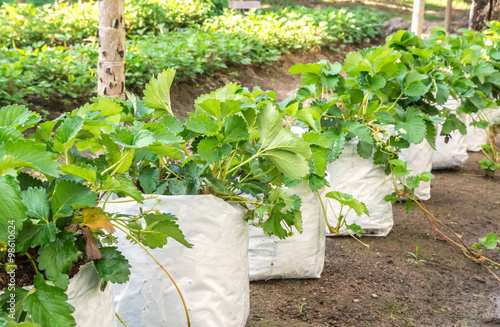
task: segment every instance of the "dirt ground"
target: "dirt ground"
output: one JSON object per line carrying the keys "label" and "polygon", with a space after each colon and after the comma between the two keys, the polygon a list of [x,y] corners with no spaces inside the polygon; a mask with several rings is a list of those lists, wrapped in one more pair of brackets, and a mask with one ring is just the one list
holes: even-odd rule
{"label": "dirt ground", "polygon": [[[277,326],[500,326],[500,284],[486,269],[467,259],[442,240],[432,228],[423,211],[417,208],[407,213],[401,203],[393,207],[394,227],[388,236],[383,238],[361,238],[370,246],[369,250],[351,237],[327,238],[325,267],[321,278],[316,280],[276,280],[251,283],[251,309],[248,327]],[[462,236],[468,246],[491,232],[500,232],[500,176],[490,179],[483,177],[477,163],[483,155],[477,153],[469,153],[469,160],[462,169],[449,171],[434,171],[436,177],[432,184],[432,197],[426,203],[427,209]],[[408,262],[411,257],[406,251],[415,253],[418,245],[418,260],[426,260],[417,264]],[[493,250],[487,253],[492,260],[500,261],[499,251]],[[499,275],[500,270],[492,268]]]}

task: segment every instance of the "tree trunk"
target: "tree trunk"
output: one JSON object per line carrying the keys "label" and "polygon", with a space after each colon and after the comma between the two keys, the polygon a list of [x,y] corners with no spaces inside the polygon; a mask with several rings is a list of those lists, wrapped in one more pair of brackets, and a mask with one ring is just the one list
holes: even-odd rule
{"label": "tree trunk", "polygon": [[111,97],[118,97],[125,98],[125,41],[124,12],[125,0],[99,0],[99,27],[98,31],[99,51],[99,56],[97,73],[98,83],[98,95],[107,95]]}
{"label": "tree trunk", "polygon": [[493,20],[500,20],[500,0],[476,0],[476,8],[474,22],[474,30],[481,31],[487,28],[486,22]]}

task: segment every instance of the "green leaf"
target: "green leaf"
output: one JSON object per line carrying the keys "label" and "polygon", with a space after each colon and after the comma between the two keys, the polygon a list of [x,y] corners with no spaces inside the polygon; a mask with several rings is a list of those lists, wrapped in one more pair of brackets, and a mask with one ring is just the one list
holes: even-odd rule
{"label": "green leaf", "polygon": [[21,190],[26,190],[30,187],[43,187],[43,182],[39,179],[34,177],[27,173],[23,172],[19,172],[17,176]]}
{"label": "green leaf", "polygon": [[367,59],[363,58],[359,52],[352,52],[347,54],[344,60],[344,68],[346,72],[352,76],[357,76],[361,72],[373,72],[373,68],[371,63]]}
{"label": "green leaf", "polygon": [[212,117],[219,121],[222,121],[221,100],[210,97],[206,99],[206,97],[211,95],[205,95],[195,100],[196,113]]}
{"label": "green leaf", "polygon": [[62,123],[56,130],[54,134],[54,139],[63,145],[69,143],[73,139],[74,139],[82,127],[84,122],[84,120],[80,117],[76,116],[74,117],[66,118]]}
{"label": "green leaf", "polygon": [[47,194],[45,189],[41,187],[34,188],[30,187],[26,190],[21,192],[21,196],[23,200],[23,202],[27,209],[26,211],[26,215],[36,219],[44,221],[47,224],[49,221],[49,203],[47,199]]}
{"label": "green leaf", "polygon": [[282,124],[282,120],[276,108],[270,103],[265,103],[257,117],[257,123],[260,140],[262,144],[266,144],[276,137],[281,130],[283,129]]}
{"label": "green leaf", "polygon": [[309,187],[313,193],[322,188],[329,186],[328,180],[324,177],[319,176],[314,174],[313,174],[309,176],[309,182],[308,180]]}
{"label": "green leaf", "polygon": [[427,182],[433,179],[434,179],[434,175],[430,172],[423,172],[419,174],[418,175],[423,182]]}
{"label": "green leaf", "polygon": [[144,199],[133,183],[129,179],[125,178],[121,178],[109,176],[102,182],[100,190],[102,192],[109,192],[121,194],[132,197],[135,200],[141,203]]}
{"label": "green leaf", "polygon": [[339,131],[335,129],[330,129],[332,130],[328,130],[323,134],[332,142],[332,146],[331,150],[332,151],[327,153],[327,161],[329,162],[333,162],[338,159],[343,150],[345,146],[345,137],[344,133],[340,133]]}
{"label": "green leaf", "polygon": [[97,205],[97,194],[91,191],[85,185],[69,180],[57,180],[51,202],[52,206],[53,219],[55,222],[58,218],[70,216],[76,208],[93,207]]}
{"label": "green leaf", "polygon": [[305,158],[298,154],[283,150],[270,150],[265,152],[265,155],[268,156],[271,161],[281,173],[282,173],[287,177],[293,179],[299,179],[303,178],[309,174],[309,167]]}
{"label": "green leaf", "polygon": [[238,116],[228,116],[224,122],[225,137],[225,141],[232,142],[236,142],[246,140],[249,138],[248,127],[245,121],[242,117]]}
{"label": "green leaf", "polygon": [[[171,106],[170,93],[170,88],[175,76],[175,69],[170,68],[157,75],[157,78],[153,77],[149,83],[145,87],[143,100],[146,106],[150,108],[156,109],[163,110],[172,115],[173,113]],[[164,112],[159,112],[161,113],[155,114],[155,117],[163,116]]]}
{"label": "green leaf", "polygon": [[493,233],[489,233],[486,238],[479,238],[479,242],[483,244],[488,249],[495,249],[500,241],[499,240],[497,234]]}
{"label": "green leaf", "polygon": [[127,158],[125,160],[120,166],[120,168],[115,172],[118,174],[123,174],[129,169],[132,164],[134,157],[136,149],[128,149],[122,153],[119,148],[118,144],[107,134],[103,134],[99,139],[99,143],[103,145],[106,156],[107,161],[109,166],[113,165],[122,159],[123,159],[123,156],[128,155],[126,151],[130,151]]}
{"label": "green leaf", "polygon": [[405,207],[406,211],[411,212],[409,211],[413,210],[414,205],[414,201],[408,200],[407,200],[405,204]]}
{"label": "green leaf", "polygon": [[102,254],[103,258],[94,260],[94,265],[100,277],[104,280],[109,282],[122,284],[129,280],[130,270],[131,267],[128,261],[116,247],[103,247],[99,249]]}
{"label": "green leaf", "polygon": [[[25,312],[23,306],[24,300],[29,291],[23,288],[19,287],[15,287],[13,290],[6,287],[0,296],[0,312],[5,313],[9,311],[10,307],[10,303],[8,302],[11,298],[15,299],[15,312],[14,317],[21,317]],[[1,320],[3,319],[0,315],[0,326],[4,327],[19,326],[19,324],[14,323],[11,319],[12,324],[2,325],[3,321]],[[33,326],[33,325],[27,325],[29,327]],[[34,325],[35,326],[40,327],[39,325]]]}
{"label": "green leaf", "polygon": [[69,174],[77,177],[85,179],[85,180],[90,182],[93,186],[95,186],[97,182],[97,172],[94,170],[88,169],[74,165],[69,165],[63,164],[60,169],[63,173]]}
{"label": "green leaf", "polygon": [[155,168],[157,167],[144,167],[141,171],[139,177],[139,181],[141,186],[144,191],[145,194],[151,194],[155,191],[159,184],[159,171]]}
{"label": "green leaf", "polygon": [[327,192],[326,197],[333,199],[339,202],[342,206],[346,206],[354,210],[358,216],[362,216],[364,214],[368,216],[369,216],[369,212],[365,204],[354,198],[352,195],[344,193],[337,191],[332,191],[328,193]]}
{"label": "green leaf", "polygon": [[144,217],[146,222],[146,229],[142,232],[143,240],[143,244],[153,249],[156,248],[162,248],[167,242],[167,238],[170,237],[190,249],[193,245],[186,241],[185,237],[176,222],[178,219],[171,214],[157,212],[153,214],[148,214]]}
{"label": "green leaf", "polygon": [[23,138],[23,134],[19,131],[14,128],[10,127],[0,127],[0,143],[3,143],[7,141],[13,141],[18,140]]}
{"label": "green leaf", "polygon": [[426,75],[414,72],[408,72],[405,77],[405,83],[406,85],[410,85],[415,82],[424,80],[429,77]]}
{"label": "green leaf", "polygon": [[426,123],[420,115],[420,111],[415,107],[411,107],[407,109],[405,119],[395,124],[395,129],[401,132],[401,137],[411,143],[418,144],[422,142],[426,136]]}
{"label": "green leaf", "polygon": [[74,263],[78,262],[78,250],[75,245],[75,237],[71,232],[63,231],[57,235],[56,241],[50,243],[44,247],[39,249],[37,261],[40,269],[44,270],[48,280],[53,281],[55,286],[65,290],[69,283],[68,276],[66,272],[72,269]]}
{"label": "green leaf", "polygon": [[455,114],[451,114],[446,117],[446,121],[443,124],[442,129],[442,133],[445,134],[449,134],[453,131],[457,129],[459,130],[459,131],[462,135],[466,135],[467,131],[467,127]]}
{"label": "green leaf", "polygon": [[391,166],[392,164],[392,172],[395,177],[402,177],[406,176],[411,173],[411,172],[412,171],[407,169],[407,163],[404,161],[397,159],[393,159],[388,161]]}
{"label": "green leaf", "polygon": [[2,196],[0,196],[0,219],[0,241],[6,243],[8,242],[8,238],[11,234],[10,231],[14,232],[14,236],[22,226],[23,222],[26,218],[26,208],[23,203],[20,193],[20,190],[18,182],[13,176],[8,175],[6,176],[0,176],[0,189],[2,192]]}
{"label": "green leaf", "polygon": [[377,74],[373,76],[367,76],[367,79],[368,85],[366,88],[366,89],[371,90],[377,90],[383,88],[386,84],[386,80],[381,76]]}
{"label": "green leaf", "polygon": [[172,159],[181,159],[183,158],[183,154],[178,150],[180,150],[179,145],[175,144],[164,144],[157,142],[156,142],[151,145],[144,148],[144,150],[148,150],[155,154],[168,157]]}
{"label": "green leaf", "polygon": [[369,159],[371,157],[374,147],[373,145],[368,143],[361,140],[360,140],[357,145],[357,151],[360,156],[365,159]]}
{"label": "green leaf", "polygon": [[217,133],[220,129],[219,124],[214,120],[205,114],[196,114],[184,120],[184,126],[188,129],[194,132],[202,134],[208,134],[208,135]]}
{"label": "green leaf", "polygon": [[331,139],[328,138],[324,135],[316,132],[307,132],[302,135],[302,139],[309,144],[314,145],[315,145],[328,149],[330,149],[332,145]]}
{"label": "green leaf", "polygon": [[[182,137],[178,136],[163,124],[159,122],[153,121],[149,121],[144,127],[152,133],[152,135],[156,141],[165,144],[181,143],[183,141]],[[169,117],[174,117],[172,116],[166,116]]]}
{"label": "green leaf", "polygon": [[120,128],[120,129],[110,134],[111,138],[118,144],[128,148],[143,148],[148,146],[154,143],[155,139],[152,132],[148,130],[133,131],[130,129],[124,128]]}
{"label": "green leaf", "polygon": [[261,224],[262,229],[270,235],[274,235],[281,239],[284,239],[288,236],[288,232],[282,226],[282,221],[287,220],[287,216],[293,216],[293,213],[284,213],[279,210],[284,205],[280,204],[272,207],[271,212],[268,219]]}
{"label": "green leaf", "polygon": [[28,128],[33,126],[36,123],[41,120],[40,116],[36,113],[30,111],[27,107],[20,105],[10,105],[0,109],[0,127],[12,127],[16,129],[21,132]]}
{"label": "green leaf", "polygon": [[311,158],[314,165],[314,174],[318,175],[319,176],[324,176],[326,168],[327,168],[327,160],[325,151],[320,148],[316,146],[311,146],[312,154]]}
{"label": "green leaf", "polygon": [[450,96],[450,91],[448,85],[443,83],[437,83],[436,85],[437,89],[436,94],[436,100],[437,104],[442,105],[444,105],[448,100]]}
{"label": "green leaf", "polygon": [[266,152],[270,150],[285,150],[291,152],[296,153],[302,156],[307,159],[311,157],[311,150],[309,144],[297,135],[287,130],[282,129],[272,139],[268,139],[266,143],[263,142],[262,145],[265,149]]}
{"label": "green leaf", "polygon": [[412,96],[421,96],[428,92],[428,87],[426,86],[421,82],[413,82],[413,83],[409,85],[405,88],[404,87],[403,92],[405,95]]}
{"label": "green leaf", "polygon": [[16,239],[16,251],[21,254],[25,254],[29,248],[33,248],[37,246],[44,247],[55,240],[58,229],[52,221],[47,224],[43,225],[29,225],[25,226],[20,230]]}
{"label": "green leaf", "polygon": [[373,160],[374,164],[382,164],[386,163],[389,157],[389,155],[385,152],[377,148],[373,156]]}
{"label": "green leaf", "polygon": [[351,133],[355,135],[365,142],[370,144],[374,144],[374,140],[370,130],[369,130],[367,126],[361,123],[360,122],[347,120],[348,121],[343,122],[342,127],[343,130],[347,132]]}
{"label": "green leaf", "polygon": [[183,128],[183,127],[179,120],[176,116],[164,116],[159,119],[158,118],[158,123],[162,124],[163,125],[176,135],[181,132],[182,132]]}
{"label": "green leaf", "polygon": [[13,142],[8,142],[0,144],[0,170],[0,174],[2,174],[7,170],[13,168],[31,168],[37,170],[49,176],[56,177],[60,175],[58,169],[59,165],[56,159],[56,155],[46,150],[45,146],[41,144],[37,144],[33,141],[20,139]]}
{"label": "green leaf", "polygon": [[426,128],[426,139],[430,146],[435,150],[436,150],[436,145],[437,129],[436,125],[431,121],[425,120]]}
{"label": "green leaf", "polygon": [[101,116],[113,116],[122,113],[123,109],[123,107],[118,102],[111,98],[107,97],[101,97],[100,99],[99,97],[99,102],[92,109],[92,111],[99,111]]}
{"label": "green leaf", "polygon": [[309,64],[303,64],[299,63],[294,65],[289,68],[289,73],[292,75],[307,73],[311,73],[316,75],[320,75],[322,73],[321,66],[321,65],[317,63]]}
{"label": "green leaf", "polygon": [[66,326],[70,327],[77,325],[74,319],[71,315],[75,309],[67,302],[68,297],[63,290],[57,287],[48,285],[41,274],[37,274],[35,277],[34,284],[35,292],[26,297],[24,304],[26,311],[30,313],[32,321],[44,327],[57,327]]}
{"label": "green leaf", "polygon": [[234,192],[230,191],[226,186],[223,181],[220,180],[216,178],[209,174],[207,174],[203,176],[203,178],[206,183],[208,188],[217,193],[224,195],[234,195]]}
{"label": "green leaf", "polygon": [[232,147],[226,143],[221,145],[218,140],[216,136],[213,136],[202,139],[199,143],[197,147],[197,151],[201,159],[209,163],[212,163],[221,161],[223,157],[228,155],[232,152]]}

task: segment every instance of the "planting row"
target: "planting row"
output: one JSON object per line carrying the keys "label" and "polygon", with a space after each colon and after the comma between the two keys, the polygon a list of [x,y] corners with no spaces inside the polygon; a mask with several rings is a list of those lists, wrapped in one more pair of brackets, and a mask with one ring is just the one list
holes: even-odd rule
{"label": "planting row", "polygon": [[[227,31],[232,34],[241,33],[259,38],[275,46],[291,49],[318,45],[331,44],[338,41],[349,42],[366,41],[378,34],[377,30],[382,24],[383,13],[359,9],[354,10],[329,8],[325,9],[315,9],[298,7],[284,10],[276,9],[269,12],[259,10],[243,16],[226,9],[222,10],[222,3],[215,4],[209,0],[193,0],[189,1],[171,0],[161,3],[148,0],[134,0],[126,4],[125,23],[129,37],[150,33],[160,34],[181,28],[196,27],[204,30]],[[50,46],[65,45],[96,41],[98,18],[97,2],[84,2],[80,4],[58,4],[36,7],[32,5],[20,4],[10,5],[5,3],[0,9],[0,23],[3,27],[0,33],[0,47],[22,47],[29,46],[40,47],[46,44]]]}
{"label": "planting row", "polygon": [[[500,87],[498,22],[485,34],[465,30],[463,37],[438,31],[426,41],[402,30],[388,38],[386,45],[348,54],[343,64],[324,62],[290,67],[291,74],[301,74],[303,84],[294,97],[278,103],[273,91],[249,90],[232,83],[195,100],[196,112],[182,123],[171,114],[170,89],[176,71],[168,69],[146,84],[143,101],[129,93],[128,100],[99,98],[50,122],[22,106],[12,105],[0,109],[0,186],[4,194],[0,200],[5,210],[0,212],[0,239],[3,252],[0,306],[6,314],[0,317],[14,325],[25,320],[45,327],[115,325],[111,284],[115,282],[114,301],[119,317],[132,326],[184,326],[188,320],[195,326],[245,326],[249,308],[248,279],[320,277],[323,267],[325,234],[386,235],[392,227],[391,202],[406,198],[408,209],[419,202],[416,192],[434,176],[428,171],[412,172],[409,166],[412,148],[424,145],[431,149],[451,145],[445,141],[453,131],[467,132],[460,115],[482,114],[489,108],[496,110]],[[484,249],[495,247],[498,239],[493,233],[463,252],[480,259]],[[498,153],[493,142],[483,147],[494,165],[498,167]],[[77,286],[92,290],[97,299],[78,298]],[[480,128],[491,122],[471,119],[471,127]],[[22,265],[32,279],[19,282]],[[89,310],[101,310],[103,315],[88,315]],[[108,307],[102,305],[107,297]]]}
{"label": "planting row", "polygon": [[[0,23],[2,27],[0,34],[0,46],[7,47],[22,47],[29,46],[40,47],[45,44],[55,46],[95,41],[98,24],[98,2],[91,1],[71,4],[65,2],[49,4],[37,7],[31,4],[3,4],[0,8]],[[154,31],[158,28],[167,30],[186,27],[199,24],[209,17],[217,14],[217,8],[212,0],[169,0],[161,2],[146,0],[133,0],[126,3],[125,23],[129,33],[135,34],[139,31]]]}
{"label": "planting row", "polygon": [[[211,74],[230,65],[264,64],[277,60],[281,54],[293,50],[310,48],[314,46],[331,46],[340,42],[355,42],[364,41],[376,35],[382,23],[381,14],[366,10],[324,9],[299,9],[266,13],[253,13],[243,16],[227,11],[222,15],[209,20],[202,26],[189,23],[189,28],[170,31],[162,25],[157,29],[146,24],[145,28],[129,29],[131,39],[127,41],[127,74],[126,78],[128,89],[135,91],[141,90],[151,74],[158,73],[167,68],[177,68],[179,79],[193,80],[198,74]],[[56,41],[59,34],[62,28],[57,22],[68,24],[68,34],[63,38],[76,37],[80,40],[88,38],[90,33],[96,35],[89,28],[98,24],[88,24],[91,4],[86,2],[81,5],[61,5],[60,19],[46,20],[51,14],[41,11],[38,18],[14,12],[15,7],[4,6],[0,13],[4,14],[12,29],[2,28],[3,33],[26,33],[0,36],[6,42],[0,49],[0,103],[5,105],[14,102],[27,105],[38,102],[42,98],[50,102],[59,101],[68,106],[76,99],[88,98],[96,93],[95,72],[97,65],[97,44],[93,42],[76,45],[52,47],[47,45],[66,44]],[[81,19],[68,19],[66,10],[89,7],[87,15],[81,15]],[[49,21],[56,26],[52,29],[36,26],[17,26],[15,16],[20,23]],[[40,9],[17,5],[37,15]],[[200,8],[213,6],[189,2],[189,6]],[[48,7],[43,10],[53,10],[53,14],[59,13],[58,7]],[[82,22],[85,30],[73,25]],[[129,11],[138,15],[142,11]],[[32,45],[23,48],[19,45]],[[182,16],[175,14],[176,19]]]}

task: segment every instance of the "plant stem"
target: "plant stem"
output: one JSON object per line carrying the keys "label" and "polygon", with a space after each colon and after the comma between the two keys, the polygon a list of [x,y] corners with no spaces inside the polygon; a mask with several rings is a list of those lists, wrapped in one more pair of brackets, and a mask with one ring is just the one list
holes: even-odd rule
{"label": "plant stem", "polygon": [[34,260],[30,254],[26,252],[26,254],[25,254],[30,260],[37,274],[41,274],[40,273],[38,269]]}
{"label": "plant stem", "polygon": [[118,313],[115,312],[115,315],[118,319],[124,326],[128,327],[128,326],[118,314]]}
{"label": "plant stem", "polygon": [[327,226],[331,233],[333,233],[334,229],[333,226],[330,225],[328,220],[327,213],[325,208],[324,203],[319,192],[319,190],[316,191],[316,192],[318,196],[322,209],[325,221]]}
{"label": "plant stem", "polygon": [[257,152],[256,154],[255,154],[251,157],[238,165],[234,167],[230,170],[228,171],[226,175],[228,175],[239,168],[252,160],[260,155],[261,153],[262,148],[260,148]]}
{"label": "plant stem", "polygon": [[170,274],[164,267],[152,254],[142,243],[125,229],[116,224],[113,225],[126,234],[138,244],[143,248],[143,250],[147,252],[148,254],[160,267],[168,276],[172,282],[176,289],[180,297],[185,311],[187,322],[187,326],[190,327],[190,319],[188,310],[183,296],[181,291],[171,275]]}

